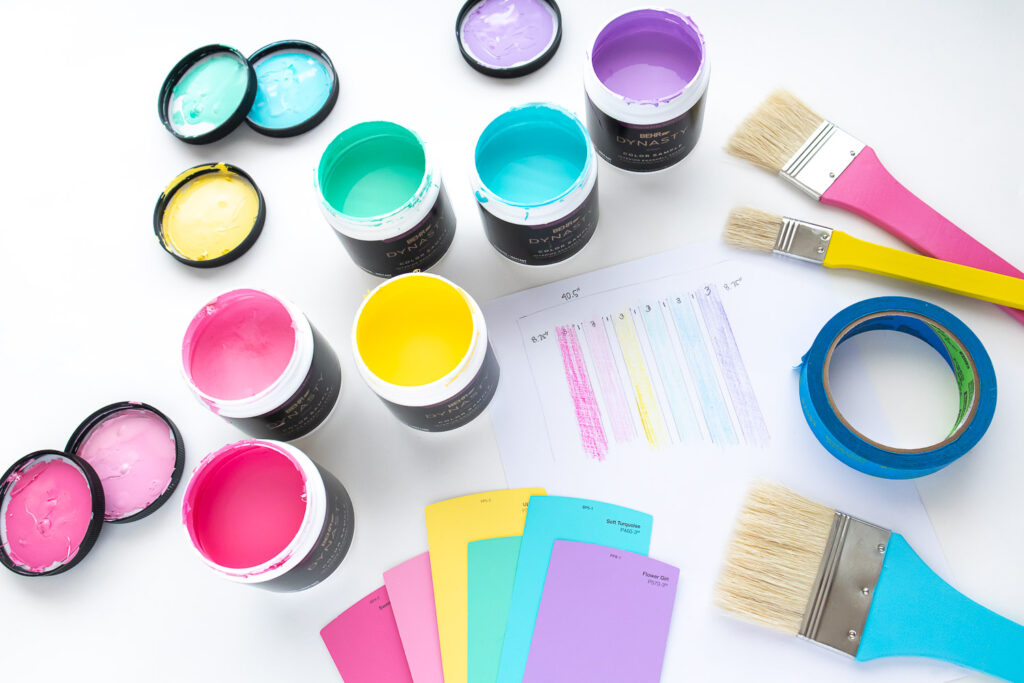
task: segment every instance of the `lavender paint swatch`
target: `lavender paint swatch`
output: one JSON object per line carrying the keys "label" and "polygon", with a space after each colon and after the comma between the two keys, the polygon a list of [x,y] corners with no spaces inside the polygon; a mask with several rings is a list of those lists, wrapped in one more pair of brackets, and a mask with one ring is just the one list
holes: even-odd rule
{"label": "lavender paint swatch", "polygon": [[597,545],[568,541],[555,541],[524,676],[524,683],[659,683],[679,578],[678,568],[638,554]]}

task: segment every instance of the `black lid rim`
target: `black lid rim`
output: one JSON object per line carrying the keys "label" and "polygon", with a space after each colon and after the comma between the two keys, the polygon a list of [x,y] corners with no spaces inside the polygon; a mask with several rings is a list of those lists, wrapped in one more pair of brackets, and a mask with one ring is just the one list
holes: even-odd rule
{"label": "black lid rim", "polygon": [[74,557],[52,569],[40,572],[31,571],[15,562],[0,543],[0,564],[15,573],[23,576],[34,577],[56,575],[69,570],[81,562],[93,547],[102,529],[105,506],[105,500],[101,480],[93,467],[86,461],[80,457],[56,450],[45,449],[28,454],[20,458],[7,469],[0,480],[0,502],[7,495],[8,479],[13,473],[32,461],[48,455],[60,456],[77,466],[84,474],[89,487],[92,501],[92,516],[84,536]]}
{"label": "black lid rim", "polygon": [[[158,99],[158,113],[163,126],[177,138],[189,144],[199,145],[212,143],[223,138],[239,126],[247,116],[255,98],[257,86],[255,73],[251,64],[240,51],[229,46],[217,44],[210,44],[194,50],[181,59],[170,71],[162,84]],[[226,121],[216,128],[200,135],[186,136],[173,129],[167,114],[167,108],[174,87],[187,70],[201,59],[219,52],[230,53],[246,65],[248,76],[247,87],[239,106]]]}
{"label": "black lid rim", "polygon": [[[164,250],[181,263],[195,268],[212,268],[224,265],[237,259],[247,252],[255,243],[261,234],[266,219],[266,206],[264,197],[260,189],[251,176],[239,167],[228,163],[204,163],[192,167],[181,173],[177,183],[162,192],[155,205],[153,222],[155,234]],[[188,182],[203,174],[220,171],[220,167],[245,179],[256,190],[258,201],[258,212],[250,231],[240,244],[226,254],[212,259],[202,260],[189,259],[176,251],[165,240],[162,228],[163,215],[174,194]]]}
{"label": "black lid rim", "polygon": [[118,518],[104,518],[105,523],[117,524],[132,522],[147,517],[163,505],[175,491],[181,479],[185,462],[185,448],[181,434],[174,422],[158,409],[146,403],[130,401],[123,401],[102,407],[85,419],[75,430],[69,439],[65,452],[77,456],[78,450],[92,429],[116,413],[128,410],[144,410],[157,416],[169,427],[175,442],[175,460],[170,479],[166,488],[153,502],[141,510],[129,516]]}
{"label": "black lid rim", "polygon": [[309,118],[301,123],[285,128],[275,128],[262,126],[254,122],[248,115],[247,111],[245,120],[248,126],[264,136],[279,138],[292,137],[307,132],[322,123],[332,111],[339,97],[340,86],[337,71],[327,53],[315,44],[300,40],[282,40],[267,45],[259,49],[249,56],[248,61],[255,74],[255,63],[260,59],[270,54],[287,49],[297,49],[313,53],[327,66],[332,78],[331,91],[323,106]]}
{"label": "black lid rim", "polygon": [[562,18],[560,9],[555,0],[543,0],[553,11],[555,18],[555,33],[551,45],[534,59],[518,66],[506,68],[496,68],[485,65],[464,48],[461,34],[463,21],[472,9],[483,0],[466,0],[457,17],[455,26],[456,40],[464,60],[475,70],[485,75],[503,79],[509,79],[523,76],[538,70],[550,61],[560,45],[562,34]]}

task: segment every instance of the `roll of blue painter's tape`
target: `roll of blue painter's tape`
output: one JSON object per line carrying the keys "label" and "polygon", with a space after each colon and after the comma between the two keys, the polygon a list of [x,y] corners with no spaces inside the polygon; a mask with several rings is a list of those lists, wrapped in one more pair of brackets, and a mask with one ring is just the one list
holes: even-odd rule
{"label": "roll of blue painter's tape", "polygon": [[[994,369],[988,354],[979,339],[960,319],[938,306],[916,299],[904,297],[880,297],[859,302],[839,311],[820,331],[801,364],[800,395],[803,412],[812,431],[825,448],[842,462],[864,473],[888,479],[909,479],[933,473],[952,463],[976,445],[990,425],[996,405],[997,387]],[[879,443],[855,430],[836,408],[829,385],[829,369],[832,356],[838,346],[855,335],[872,330],[889,330],[911,335],[924,341],[941,355],[954,373],[960,397],[957,420],[949,436],[937,443],[919,448],[892,448]]]}

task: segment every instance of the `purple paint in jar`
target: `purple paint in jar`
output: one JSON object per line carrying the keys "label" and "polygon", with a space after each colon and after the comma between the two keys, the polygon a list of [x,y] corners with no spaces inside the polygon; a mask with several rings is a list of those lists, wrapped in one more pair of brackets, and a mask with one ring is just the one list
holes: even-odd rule
{"label": "purple paint in jar", "polygon": [[559,45],[561,34],[561,21],[560,12],[554,0],[468,0],[461,10],[456,23],[457,36],[462,55],[474,69],[491,76],[512,77],[523,75],[537,69],[549,60]]}
{"label": "purple paint in jar", "polygon": [[647,172],[662,170],[679,162],[691,152],[699,138],[709,77],[708,57],[703,36],[692,19],[674,10],[649,8],[630,11],[615,17],[598,32],[587,54],[584,76],[587,105],[587,126],[599,155],[611,164],[628,171]]}

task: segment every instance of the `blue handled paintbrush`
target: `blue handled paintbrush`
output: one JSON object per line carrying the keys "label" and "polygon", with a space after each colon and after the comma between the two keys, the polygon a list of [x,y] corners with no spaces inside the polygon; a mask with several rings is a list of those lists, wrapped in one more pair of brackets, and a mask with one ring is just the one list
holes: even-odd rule
{"label": "blue handled paintbrush", "polygon": [[919,557],[902,536],[801,497],[779,485],[760,483],[753,488],[739,517],[716,592],[716,604],[745,620],[817,642],[864,661],[891,656],[920,656],[947,661],[1016,682],[1024,682],[1024,627],[996,614],[965,597],[936,575]]}

